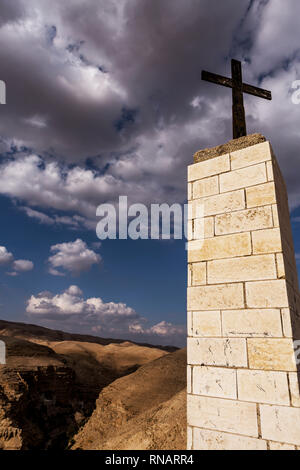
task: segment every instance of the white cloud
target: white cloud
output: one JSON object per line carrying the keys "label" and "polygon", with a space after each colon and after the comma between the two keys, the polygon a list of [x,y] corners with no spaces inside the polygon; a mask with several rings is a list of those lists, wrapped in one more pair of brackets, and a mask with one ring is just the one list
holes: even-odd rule
{"label": "white cloud", "polygon": [[130,331],[137,334],[149,335],[161,337],[170,337],[175,336],[186,335],[186,328],[182,326],[177,326],[172,324],[165,321],[163,321],[146,329],[141,323],[135,323],[130,326]]}
{"label": "white cloud", "polygon": [[0,246],[0,266],[2,265],[6,265],[12,262],[13,260],[13,254],[9,252],[8,251],[6,247],[2,246]]}
{"label": "white cloud", "polygon": [[12,268],[17,272],[27,272],[33,270],[34,266],[33,262],[28,260],[17,260],[13,262]]}
{"label": "white cloud", "polygon": [[[69,242],[55,245],[51,247],[51,252],[54,253],[48,260],[50,267],[49,272],[54,275],[59,276],[65,275],[65,270],[73,274],[79,274],[80,272],[87,271],[95,264],[99,264],[101,261],[101,256],[89,248],[85,242],[78,238],[75,242]],[[61,268],[64,271],[60,271]]]}
{"label": "white cloud", "polygon": [[24,211],[28,217],[38,220],[40,223],[48,225],[53,225],[55,222],[55,220],[43,213],[39,211],[31,209],[32,208],[26,207],[21,207],[20,209]]}
{"label": "white cloud", "polygon": [[53,317],[62,319],[81,315],[80,322],[94,325],[95,321],[104,322],[108,322],[106,326],[114,319],[133,319],[138,317],[136,312],[122,303],[104,303],[101,298],[91,298],[84,300],[82,292],[78,286],[72,285],[63,294],[53,295],[48,292],[43,292],[36,296],[32,296],[28,301],[26,311],[31,315],[40,315],[50,319]]}
{"label": "white cloud", "polygon": [[6,273],[11,276],[16,276],[20,273],[28,272],[29,271],[33,270],[34,266],[33,262],[28,260],[14,260],[14,256],[12,253],[8,252],[7,248],[3,246],[0,246],[0,266],[9,266],[9,268],[13,271]]}
{"label": "white cloud", "polygon": [[142,317],[132,308],[123,303],[105,302],[100,297],[84,299],[83,293],[78,286],[73,285],[61,294],[53,294],[49,292],[42,292],[37,295],[32,295],[28,301],[26,311],[29,316],[34,317],[34,321],[45,324],[57,328],[76,329],[86,333],[99,334],[112,337],[129,339],[141,342],[153,342],[157,344],[178,344],[183,345],[186,334],[186,327],[173,325],[167,322],[163,321],[153,326],[148,326],[148,321]]}

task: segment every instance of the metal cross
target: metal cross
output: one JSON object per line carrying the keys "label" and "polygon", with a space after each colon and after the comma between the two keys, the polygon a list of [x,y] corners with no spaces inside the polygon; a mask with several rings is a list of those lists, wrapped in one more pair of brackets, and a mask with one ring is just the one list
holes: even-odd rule
{"label": "metal cross", "polygon": [[247,135],[244,102],[243,94],[246,93],[263,99],[272,100],[272,95],[270,91],[262,89],[243,83],[242,76],[242,66],[240,61],[232,60],[231,62],[232,74],[232,78],[227,78],[219,75],[204,71],[202,73],[202,80],[210,82],[230,88],[232,88],[233,104],[233,137],[234,139],[245,136]]}

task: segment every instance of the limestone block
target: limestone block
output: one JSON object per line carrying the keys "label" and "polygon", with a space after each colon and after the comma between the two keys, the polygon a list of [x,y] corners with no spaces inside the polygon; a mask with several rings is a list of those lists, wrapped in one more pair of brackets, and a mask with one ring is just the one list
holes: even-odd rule
{"label": "limestone block", "polygon": [[277,272],[275,260],[275,256],[271,254],[272,255],[263,255],[244,257],[229,259],[212,261],[208,262],[207,268],[208,270],[208,284],[215,284],[229,282],[249,281],[260,280],[277,279]]}
{"label": "limestone block", "polygon": [[188,425],[187,434],[187,450],[192,450],[193,448],[193,428],[189,426]]}
{"label": "limestone block", "polygon": [[224,310],[240,309],[244,307],[244,293],[243,284],[226,284],[224,285],[189,287],[188,290],[188,310],[191,311],[211,310],[215,311],[215,309]]}
{"label": "limestone block", "polygon": [[192,220],[188,220],[187,223],[187,237],[188,241],[189,241],[193,240],[194,236],[193,231],[193,222]]}
{"label": "limestone block", "polygon": [[198,450],[217,451],[242,451],[246,449],[248,450],[267,451],[267,442],[259,439],[252,438],[214,431],[207,430],[203,429],[194,428],[194,448]]}
{"label": "limestone block", "polygon": [[188,182],[192,182],[212,176],[217,175],[224,172],[230,171],[230,162],[229,155],[224,155],[219,157],[201,162],[196,164],[190,165],[188,168]]}
{"label": "limestone block", "polygon": [[282,372],[252,371],[248,370],[237,370],[238,390],[238,396],[239,400],[259,403],[290,406],[290,399],[287,374]]}
{"label": "limestone block", "polygon": [[187,326],[188,336],[193,336],[193,314],[192,312],[188,312],[187,315]]}
{"label": "limestone block", "polygon": [[268,181],[274,181],[274,179],[273,164],[271,161],[266,163],[267,167],[267,171]]}
{"label": "limestone block", "polygon": [[193,238],[195,240],[210,238],[214,237],[214,218],[212,217],[204,217],[202,218],[193,220],[194,227],[194,231]]}
{"label": "limestone block", "polygon": [[217,215],[215,219],[215,231],[216,235],[223,235],[244,232],[259,230],[264,229],[273,228],[273,224],[272,211],[271,206],[262,207],[235,212],[231,213],[227,213],[222,215]]}
{"label": "limestone block", "polygon": [[193,394],[220,398],[237,399],[237,394],[236,369],[228,369],[202,366],[202,367],[193,367]]}
{"label": "limestone block", "polygon": [[268,161],[272,160],[272,155],[270,146],[270,142],[263,142],[263,143],[230,153],[231,165],[233,170]]}
{"label": "limestone block", "polygon": [[188,286],[191,287],[192,285],[192,266],[190,263],[188,266]]}
{"label": "limestone block", "polygon": [[194,263],[192,266],[192,274],[193,272],[192,278],[193,282],[192,283],[193,286],[197,286],[204,285],[207,283],[206,274],[206,263],[204,262],[202,263]]}
{"label": "limestone block", "polygon": [[277,253],[276,255],[277,275],[278,279],[285,279],[285,267],[284,263],[283,254],[281,253]]}
{"label": "limestone block", "polygon": [[275,253],[283,251],[282,250],[281,236],[279,228],[272,229],[264,230],[259,230],[252,233],[253,251],[254,254]]}
{"label": "limestone block", "polygon": [[276,202],[275,184],[272,182],[270,182],[265,184],[248,188],[246,190],[246,194],[247,208],[250,208],[272,204],[275,204]]}
{"label": "limestone block", "polygon": [[215,429],[221,431],[249,436],[250,437],[258,437],[257,412],[255,404],[215,398],[190,395],[188,399],[188,421],[190,425],[202,428]]}
{"label": "limestone block", "polygon": [[242,339],[204,338],[188,338],[188,363],[191,365],[200,365],[224,367],[241,367],[239,368],[248,367],[247,359],[246,340]]}
{"label": "limestone block", "polygon": [[220,192],[222,193],[232,191],[239,189],[253,186],[262,184],[267,182],[267,175],[266,166],[263,162],[262,164],[256,165],[222,174],[220,176]]}
{"label": "limestone block", "polygon": [[291,313],[290,309],[282,309],[281,312],[282,319],[283,329],[284,336],[288,338],[292,338],[293,336],[292,326],[291,317]]}
{"label": "limestone block", "polygon": [[285,280],[273,280],[269,281],[247,282],[246,285],[246,301],[249,308],[285,308],[289,307],[286,284]]}
{"label": "limestone block", "polygon": [[279,217],[277,205],[272,205],[272,211],[274,227],[279,227]]}
{"label": "limestone block", "polygon": [[187,366],[187,393],[192,393],[192,372],[193,374],[192,368],[191,366]]}
{"label": "limestone block", "polygon": [[206,217],[224,213],[232,211],[245,209],[246,208],[244,191],[240,190],[220,195],[211,196],[207,198],[199,199],[195,200],[190,203],[192,206],[192,210],[189,211],[189,218],[193,219]]}
{"label": "limestone block", "polygon": [[191,336],[198,337],[222,337],[221,326],[221,315],[220,311],[209,311],[207,312],[193,312],[193,328]]}
{"label": "limestone block", "polygon": [[192,183],[188,183],[188,201],[191,201],[193,198],[193,188]]}
{"label": "limestone block", "polygon": [[189,242],[188,247],[188,259],[190,263],[204,261],[236,257],[250,255],[252,250],[250,233],[243,233],[241,234],[237,234],[226,236],[216,237],[209,239],[201,240],[201,242],[195,241]]}
{"label": "limestone block", "polygon": [[269,442],[269,447],[270,451],[295,451],[295,447],[291,445],[278,443],[273,442]]}
{"label": "limestone block", "polygon": [[215,195],[219,193],[219,186],[218,175],[213,177],[197,181],[193,184],[193,199],[197,199],[209,196]]}
{"label": "limestone block", "polygon": [[223,335],[229,337],[282,337],[282,331],[280,309],[263,309],[259,310],[253,309],[254,310],[245,309],[243,310],[230,310],[222,312],[222,321]]}
{"label": "limestone block", "polygon": [[293,343],[292,339],[253,339],[251,338],[247,340],[248,348],[249,368],[254,369],[276,371],[288,371],[292,372],[296,371],[296,363],[294,354]]}
{"label": "limestone block", "polygon": [[296,408],[265,405],[260,405],[261,424],[262,432],[262,438],[267,440],[276,441],[288,444],[300,445],[300,408]]}
{"label": "limestone block", "polygon": [[300,385],[299,380],[298,373],[290,373],[289,376],[289,380],[291,396],[292,406],[295,407],[300,408]]}

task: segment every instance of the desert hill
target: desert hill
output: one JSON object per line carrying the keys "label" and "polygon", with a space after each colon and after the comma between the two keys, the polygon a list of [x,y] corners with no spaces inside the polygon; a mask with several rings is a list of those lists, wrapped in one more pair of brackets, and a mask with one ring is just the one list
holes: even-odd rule
{"label": "desert hill", "polygon": [[130,374],[143,365],[166,355],[167,351],[158,348],[145,346],[114,339],[112,344],[105,339],[76,335],[45,329],[37,326],[0,321],[0,340],[5,341],[7,352],[7,362],[5,366],[0,366],[0,449],[63,449],[67,447],[70,439],[90,416],[95,406],[95,402],[103,388],[122,376]]}
{"label": "desert hill", "polygon": [[[123,342],[126,340],[106,338],[95,336],[64,332],[65,331],[55,330],[36,325],[24,323],[11,322],[0,319],[0,335],[7,336],[28,340],[33,342],[36,341],[39,343],[48,341],[53,342],[72,341],[94,343],[102,345],[117,344],[125,343]],[[130,341],[130,343],[151,348],[156,348],[164,350],[168,352],[175,352],[178,348],[171,346],[154,345],[145,343],[137,343]]]}
{"label": "desert hill", "polygon": [[145,365],[132,374],[119,379],[102,390],[96,403],[96,408],[91,417],[75,438],[72,449],[107,450],[148,450],[152,449],[159,450],[169,449],[174,450],[182,450],[186,448],[186,350],[181,350],[162,357]]}

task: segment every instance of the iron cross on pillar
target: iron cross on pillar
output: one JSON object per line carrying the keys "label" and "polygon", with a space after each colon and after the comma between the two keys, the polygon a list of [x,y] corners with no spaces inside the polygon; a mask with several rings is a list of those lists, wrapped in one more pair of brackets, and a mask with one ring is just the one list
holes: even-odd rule
{"label": "iron cross on pillar", "polygon": [[272,100],[272,95],[270,91],[262,89],[243,83],[242,74],[242,66],[240,61],[234,60],[231,61],[232,75],[232,79],[204,71],[202,73],[202,80],[210,82],[230,88],[232,88],[233,106],[233,137],[234,139],[245,136],[247,135],[244,102],[243,94],[246,93],[263,99]]}

